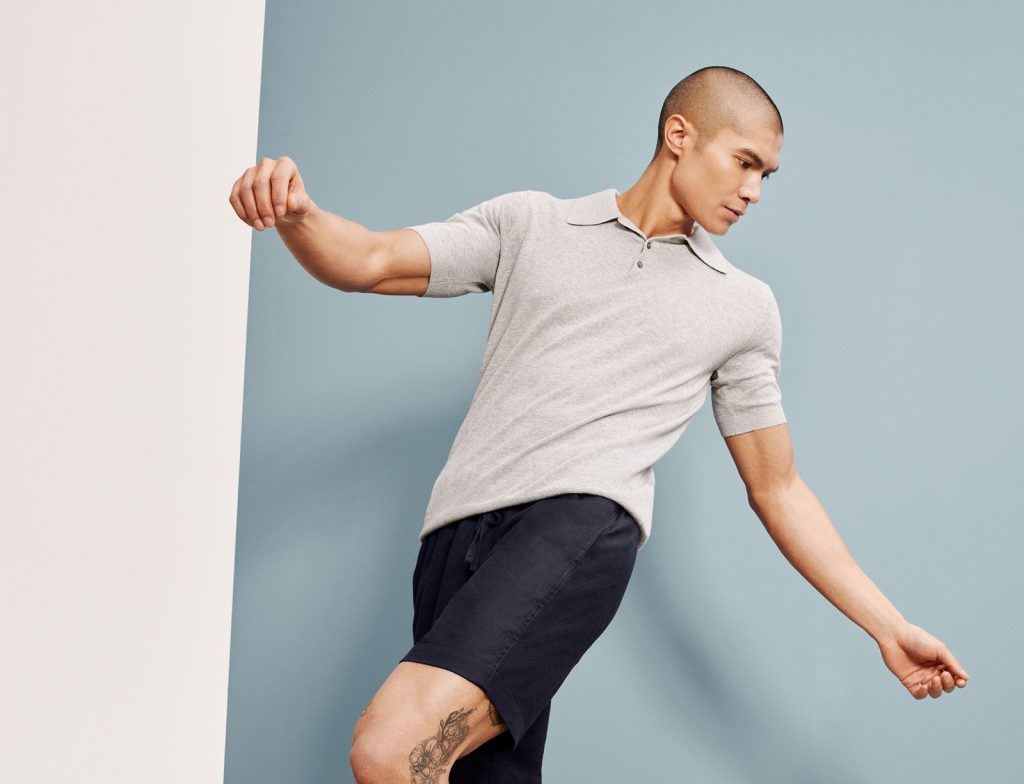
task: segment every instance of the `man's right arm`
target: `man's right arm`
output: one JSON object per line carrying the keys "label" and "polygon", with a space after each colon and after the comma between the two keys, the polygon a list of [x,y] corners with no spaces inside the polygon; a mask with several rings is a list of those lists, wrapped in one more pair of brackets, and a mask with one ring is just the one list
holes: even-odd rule
{"label": "man's right arm", "polygon": [[307,193],[295,163],[285,155],[278,159],[264,158],[244,172],[232,186],[229,201],[240,219],[259,232],[275,226],[282,240],[299,263],[318,281],[343,291],[391,294],[422,295],[427,289],[431,272],[431,259],[423,238],[411,228],[374,232],[355,222],[318,208]]}
{"label": "man's right arm", "polygon": [[276,223],[281,239],[298,262],[318,281],[343,291],[397,295],[421,296],[427,289],[431,265],[429,253],[421,236],[412,229],[405,228],[389,231],[373,231],[360,224],[314,206],[300,223]]}

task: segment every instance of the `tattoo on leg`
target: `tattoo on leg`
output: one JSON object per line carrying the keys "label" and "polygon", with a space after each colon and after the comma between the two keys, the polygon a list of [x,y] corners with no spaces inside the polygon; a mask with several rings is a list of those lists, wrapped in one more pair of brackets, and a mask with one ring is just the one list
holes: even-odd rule
{"label": "tattoo on leg", "polygon": [[450,759],[456,748],[469,734],[470,729],[467,717],[476,709],[472,708],[468,710],[461,709],[451,712],[446,719],[441,720],[437,734],[425,739],[414,747],[409,756],[412,784],[437,784],[439,776],[445,772],[445,763]]}
{"label": "tattoo on leg", "polygon": [[492,726],[498,726],[505,723],[503,719],[496,708],[490,701],[488,707],[488,713],[490,720]]}

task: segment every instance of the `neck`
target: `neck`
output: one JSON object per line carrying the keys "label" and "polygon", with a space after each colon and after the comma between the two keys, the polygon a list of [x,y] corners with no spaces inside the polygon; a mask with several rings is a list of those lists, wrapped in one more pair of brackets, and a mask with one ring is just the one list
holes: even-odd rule
{"label": "neck", "polygon": [[672,163],[660,156],[651,163],[636,182],[627,190],[616,197],[620,211],[636,225],[649,238],[660,236],[679,234],[692,235],[695,230],[694,220],[684,212],[672,197],[669,186],[672,169]]}

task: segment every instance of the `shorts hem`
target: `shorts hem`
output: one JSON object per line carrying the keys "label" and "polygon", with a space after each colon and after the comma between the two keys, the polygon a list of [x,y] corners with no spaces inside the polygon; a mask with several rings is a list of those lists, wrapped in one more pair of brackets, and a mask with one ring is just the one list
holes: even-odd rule
{"label": "shorts hem", "polygon": [[489,700],[494,704],[505,723],[513,739],[513,750],[517,747],[523,736],[529,728],[526,724],[519,702],[514,691],[496,669],[495,665],[463,650],[427,641],[420,641],[403,657],[402,661],[408,661],[440,667],[455,673],[474,683],[486,693]]}

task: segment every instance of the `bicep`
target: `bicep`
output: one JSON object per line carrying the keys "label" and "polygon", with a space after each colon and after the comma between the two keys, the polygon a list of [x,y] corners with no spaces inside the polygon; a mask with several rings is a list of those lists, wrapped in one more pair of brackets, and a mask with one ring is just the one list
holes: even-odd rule
{"label": "bicep", "polygon": [[759,493],[769,491],[792,481],[796,474],[792,444],[788,424],[784,422],[772,426],[751,430],[740,434],[729,436],[724,439],[738,471],[747,488],[748,496],[752,497]]}
{"label": "bicep", "polygon": [[382,280],[364,292],[388,295],[408,295],[420,297],[426,292],[429,284],[429,276],[419,278],[392,278]]}
{"label": "bicep", "polygon": [[378,259],[376,263],[378,282],[369,288],[365,289],[365,293],[420,296],[425,292],[429,281],[431,269],[431,259],[425,243],[419,233],[408,227],[396,230],[377,232],[379,238],[378,251]]}
{"label": "bicep", "polygon": [[766,287],[767,298],[764,304],[765,308],[753,326],[750,336],[744,345],[717,368],[710,378],[714,416],[723,437],[729,437],[780,424],[786,421],[778,379],[781,367],[781,319],[771,290]]}

